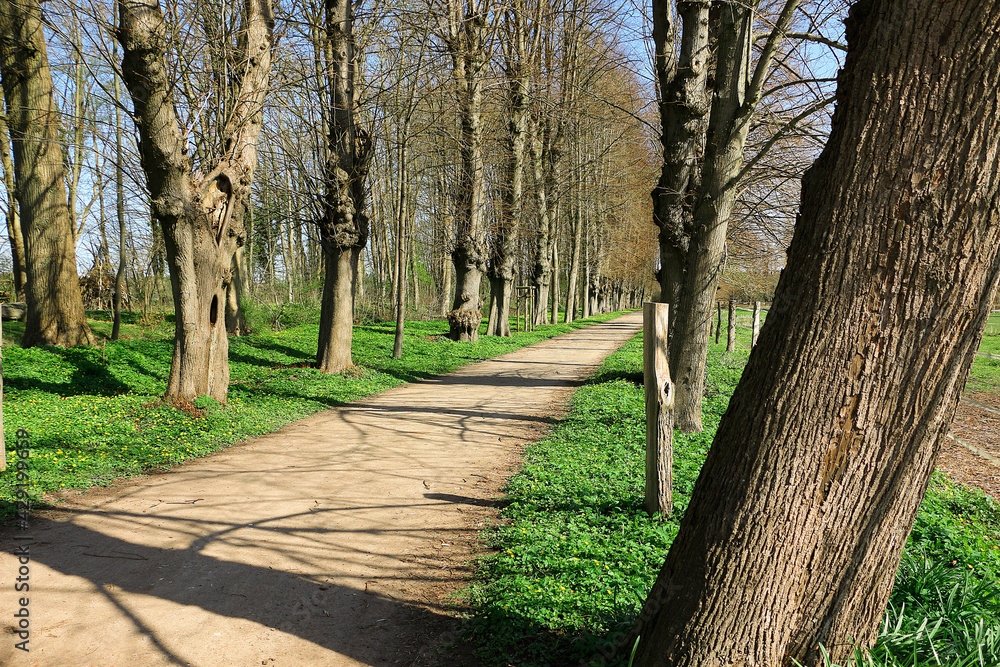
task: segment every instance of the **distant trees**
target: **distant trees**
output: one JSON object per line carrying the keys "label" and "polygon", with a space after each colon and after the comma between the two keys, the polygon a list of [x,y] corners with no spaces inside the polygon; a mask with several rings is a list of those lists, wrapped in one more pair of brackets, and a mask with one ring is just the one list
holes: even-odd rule
{"label": "distant trees", "polygon": [[849,664],[854,647],[866,648],[874,641],[904,546],[977,349],[1000,274],[1000,159],[995,138],[1000,130],[1000,7],[996,0],[878,2],[858,0],[846,25],[850,48],[840,80],[829,143],[804,178],[799,219],[768,318],[712,445],[677,535],[639,618],[637,664],[678,666],[826,664],[817,648],[824,645],[833,664]]}
{"label": "distant trees", "polygon": [[8,205],[8,221],[16,257],[18,213],[23,242],[23,257],[26,281],[23,285],[27,304],[27,317],[22,345],[90,345],[95,341],[85,318],[76,267],[75,231],[67,202],[64,155],[60,141],[60,120],[54,101],[40,6],[34,0],[1,0],[0,5],[0,71],[7,110],[7,124],[13,148],[14,185],[17,203]]}
{"label": "distant trees", "polygon": [[[550,322],[557,314],[569,319],[640,299],[652,288],[648,204],[638,193],[649,189],[651,139],[644,87],[622,42],[623,22],[610,4],[589,0],[522,0],[505,6],[442,0],[410,0],[402,3],[355,3],[354,125],[370,137],[366,179],[354,189],[366,206],[368,243],[358,244],[355,301],[361,318],[459,313],[468,338],[478,334],[485,299],[499,308],[490,318],[490,334],[507,335],[514,286],[549,284],[545,304],[538,298],[535,316]],[[139,308],[146,318],[175,303],[169,232],[161,214],[162,194],[149,193],[149,123],[128,123],[136,103],[118,99],[119,82],[133,99],[138,76],[121,81],[121,50],[105,17],[121,13],[111,0],[53,0],[45,6],[57,101],[64,128],[54,145],[63,149],[64,190],[78,253],[87,270],[87,307]],[[328,82],[337,80],[325,25],[326,0],[298,0],[278,9],[279,39],[254,151],[260,164],[226,225],[237,241],[228,266],[217,270],[226,287],[216,314],[231,336],[277,320],[289,301],[321,302],[329,264],[320,220],[327,218],[326,188],[332,124]],[[222,183],[233,160],[228,135],[239,113],[248,29],[244,7],[202,1],[177,3],[163,13],[160,53],[174,117],[180,158],[187,161],[194,196],[219,200],[211,215],[222,215]],[[14,263],[13,296],[24,286],[17,268],[23,242],[11,167],[4,170],[4,204]],[[146,16],[156,11],[149,3],[131,4],[124,13]],[[456,110],[479,108],[463,122]],[[245,319],[245,304],[254,304],[252,322]],[[194,290],[211,307],[213,296]]]}

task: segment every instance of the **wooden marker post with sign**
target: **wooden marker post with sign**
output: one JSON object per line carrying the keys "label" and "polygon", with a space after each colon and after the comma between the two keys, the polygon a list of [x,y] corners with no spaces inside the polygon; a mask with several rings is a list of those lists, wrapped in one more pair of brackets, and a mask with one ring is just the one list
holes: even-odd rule
{"label": "wooden marker post with sign", "polygon": [[643,341],[646,424],[645,508],[651,515],[668,516],[672,513],[672,458],[674,389],[669,370],[667,342],[668,338],[669,305],[664,303],[645,303],[644,308]]}

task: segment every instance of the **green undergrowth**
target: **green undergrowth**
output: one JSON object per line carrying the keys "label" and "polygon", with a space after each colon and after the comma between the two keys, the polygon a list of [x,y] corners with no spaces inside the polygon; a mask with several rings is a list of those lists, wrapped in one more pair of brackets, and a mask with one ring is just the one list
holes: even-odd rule
{"label": "green undergrowth", "polygon": [[[231,385],[225,407],[205,396],[182,410],[161,401],[171,360],[173,325],[163,320],[123,325],[123,341],[100,340],[96,347],[64,349],[51,347],[24,349],[8,343],[4,349],[4,420],[8,467],[0,476],[0,520],[10,520],[16,481],[13,467],[16,430],[27,430],[30,443],[30,496],[39,504],[42,494],[108,484],[115,479],[174,464],[218,450],[241,440],[270,432],[297,418],[405,383],[448,372],[464,364],[496,356],[615,315],[611,313],[566,325],[548,325],[507,338],[482,336],[477,343],[457,343],[446,338],[446,321],[407,322],[402,359],[391,359],[395,324],[387,323],[355,326],[352,354],[356,367],[342,374],[326,375],[310,367],[316,352],[318,326],[310,323],[289,329],[230,339]],[[108,321],[90,320],[99,338],[111,330]],[[17,335],[17,327],[5,327],[5,334]]]}
{"label": "green undergrowth", "polygon": [[[616,664],[609,658],[622,632],[631,626],[671,543],[719,421],[743,369],[748,354],[742,350],[726,354],[723,345],[710,348],[702,434],[675,434],[673,519],[651,520],[641,508],[644,467],[644,413],[640,335],[608,358],[599,372],[575,394],[571,412],[546,438],[527,448],[521,470],[510,480],[502,522],[486,533],[494,553],[480,560],[477,581],[465,591],[475,611],[470,626],[484,665],[550,666]],[[936,473],[914,526],[876,653],[881,665],[934,665],[932,654],[969,660],[1000,633],[1000,509],[980,491],[966,489]],[[983,662],[967,662],[981,667],[1000,664],[1000,655],[987,652]]]}

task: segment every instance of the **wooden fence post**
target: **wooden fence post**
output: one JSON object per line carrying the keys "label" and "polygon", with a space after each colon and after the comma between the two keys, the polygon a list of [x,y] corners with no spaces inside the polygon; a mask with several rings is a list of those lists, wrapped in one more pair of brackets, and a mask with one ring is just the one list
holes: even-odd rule
{"label": "wooden fence post", "polygon": [[717,346],[720,342],[721,331],[722,321],[722,308],[721,301],[717,301],[717,321],[715,335],[715,343]]}
{"label": "wooden fence post", "polygon": [[670,377],[667,346],[669,317],[669,305],[664,303],[645,303],[644,308],[643,333],[644,376],[646,424],[645,508],[651,515],[668,516],[672,513],[672,467],[673,415],[674,387]]}
{"label": "wooden fence post", "polygon": [[734,351],[735,347],[736,329],[736,322],[735,301],[730,298],[728,310],[728,321],[727,342],[726,351]]}
{"label": "wooden fence post", "polygon": [[761,303],[755,301],[753,304],[752,325],[751,348],[755,346],[759,335],[760,325]]}

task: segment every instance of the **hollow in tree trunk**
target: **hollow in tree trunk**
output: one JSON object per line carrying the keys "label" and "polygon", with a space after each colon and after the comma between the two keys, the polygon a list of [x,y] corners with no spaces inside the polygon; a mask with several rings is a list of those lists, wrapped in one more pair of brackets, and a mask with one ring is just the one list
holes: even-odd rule
{"label": "hollow in tree trunk", "polygon": [[229,382],[228,343],[225,327],[226,289],[232,277],[231,264],[236,248],[244,243],[243,214],[256,163],[256,145],[262,120],[262,110],[270,72],[273,20],[269,0],[247,0],[244,6],[243,56],[233,78],[235,104],[221,133],[224,149],[205,177],[196,179],[172,101],[173,82],[168,73],[167,48],[169,33],[157,0],[132,0],[120,3],[118,39],[123,48],[122,76],[134,104],[139,134],[139,149],[152,203],[154,217],[161,227],[170,275],[176,317],[174,349],[165,398],[174,401],[190,401],[203,394],[225,403]]}
{"label": "hollow in tree trunk", "polygon": [[697,666],[823,664],[816,647],[825,646],[836,665],[849,659],[854,644],[867,648],[875,640],[902,551],[979,344],[1000,275],[1000,157],[995,139],[1000,131],[1000,108],[992,91],[1000,90],[1000,0],[907,0],[893,3],[859,0],[847,20],[848,56],[839,78],[838,101],[828,145],[803,180],[802,204],[787,261],[760,337],[716,435],[676,537],[639,619],[637,665]]}

